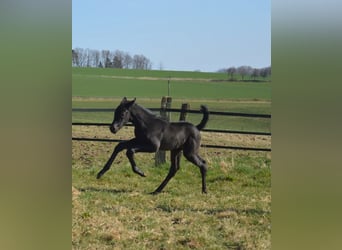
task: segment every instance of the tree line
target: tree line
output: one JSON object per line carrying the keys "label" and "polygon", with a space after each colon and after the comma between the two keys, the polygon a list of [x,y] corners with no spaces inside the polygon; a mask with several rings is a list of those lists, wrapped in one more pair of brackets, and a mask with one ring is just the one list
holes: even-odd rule
{"label": "tree line", "polygon": [[[72,66],[77,67],[111,68],[130,69],[139,69],[148,70],[152,69],[152,62],[146,56],[142,55],[135,55],[131,56],[130,53],[124,51],[118,50],[113,51],[107,50],[86,49],[80,48],[72,49]],[[248,66],[241,66],[235,67],[224,68],[217,71],[219,72],[228,74],[228,80],[234,81],[239,80],[246,81],[248,76],[248,80],[256,80],[261,77],[265,79],[271,75],[271,66],[263,68],[255,68]],[[237,78],[239,75],[240,79]]]}
{"label": "tree line", "polygon": [[72,66],[77,67],[87,67],[110,68],[133,69],[141,69],[148,70],[152,68],[152,62],[148,58],[143,55],[137,55],[131,56],[128,52],[117,50],[114,51],[106,50],[86,49],[80,48],[72,49]]}
{"label": "tree line", "polygon": [[228,73],[228,79],[233,81],[235,80],[239,80],[236,78],[238,74],[243,82],[247,78],[245,77],[249,77],[250,80],[255,80],[260,77],[264,78],[264,79],[270,76],[271,76],[271,66],[262,68],[254,68],[250,66],[240,66],[238,67],[234,67],[224,68],[217,71],[223,73]]}

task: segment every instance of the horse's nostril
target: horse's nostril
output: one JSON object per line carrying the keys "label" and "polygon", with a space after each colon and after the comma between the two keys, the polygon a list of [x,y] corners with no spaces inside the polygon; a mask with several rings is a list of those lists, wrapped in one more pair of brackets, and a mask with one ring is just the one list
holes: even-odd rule
{"label": "horse's nostril", "polygon": [[117,130],[114,126],[110,126],[110,131],[115,134],[117,131]]}

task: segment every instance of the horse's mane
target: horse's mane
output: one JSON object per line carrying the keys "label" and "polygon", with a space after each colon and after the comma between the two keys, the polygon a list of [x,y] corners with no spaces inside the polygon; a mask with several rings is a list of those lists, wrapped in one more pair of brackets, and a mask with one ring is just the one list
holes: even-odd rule
{"label": "horse's mane", "polygon": [[134,106],[142,111],[143,111],[143,113],[149,116],[151,116],[155,118],[161,118],[158,116],[150,110],[136,103],[135,102]]}

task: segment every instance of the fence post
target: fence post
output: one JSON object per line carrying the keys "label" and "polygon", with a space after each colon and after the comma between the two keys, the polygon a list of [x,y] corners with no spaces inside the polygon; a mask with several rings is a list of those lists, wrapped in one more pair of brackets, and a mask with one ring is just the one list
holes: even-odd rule
{"label": "fence post", "polygon": [[181,111],[179,119],[179,121],[186,121],[187,111],[188,110],[190,109],[190,104],[188,103],[183,103],[181,106]]}
{"label": "fence post", "polygon": [[[160,113],[161,117],[169,121],[170,121],[171,117],[170,112],[166,112],[166,111],[167,108],[171,108],[172,101],[172,97],[169,97],[163,96],[161,100],[161,109]],[[155,166],[158,166],[162,164],[166,163],[166,152],[164,151],[157,151],[155,154]]]}
{"label": "fence post", "polygon": [[162,118],[166,118],[167,117],[166,112],[166,105],[167,97],[165,96],[163,96],[161,100],[161,106],[160,115]]}
{"label": "fence post", "polygon": [[[166,99],[166,107],[167,109],[171,109],[172,101],[172,97],[168,96]],[[167,117],[168,121],[171,121],[171,112],[167,112]]]}

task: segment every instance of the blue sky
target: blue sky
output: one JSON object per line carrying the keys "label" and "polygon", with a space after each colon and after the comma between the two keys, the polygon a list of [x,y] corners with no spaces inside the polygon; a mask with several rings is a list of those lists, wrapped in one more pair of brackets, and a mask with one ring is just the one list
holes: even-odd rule
{"label": "blue sky", "polygon": [[152,61],[154,69],[158,69],[162,63],[164,70],[189,70],[212,71],[233,66],[247,65],[258,68],[271,65],[271,0],[137,0],[72,0],[72,47],[96,49],[121,50],[133,54],[143,54]]}

